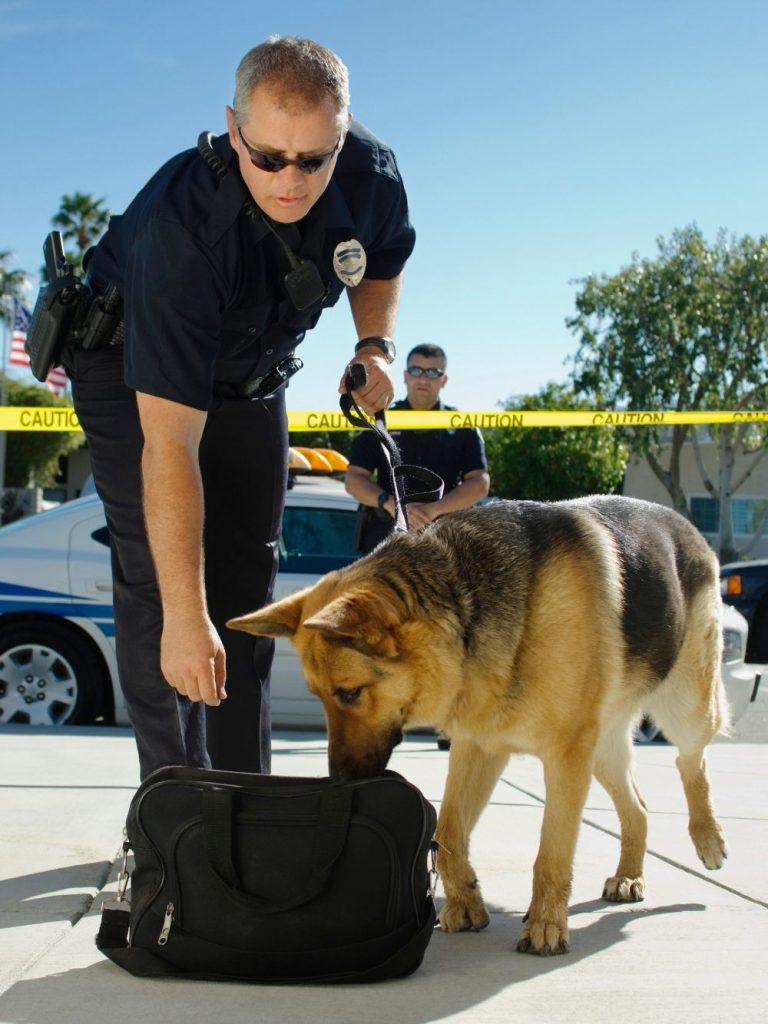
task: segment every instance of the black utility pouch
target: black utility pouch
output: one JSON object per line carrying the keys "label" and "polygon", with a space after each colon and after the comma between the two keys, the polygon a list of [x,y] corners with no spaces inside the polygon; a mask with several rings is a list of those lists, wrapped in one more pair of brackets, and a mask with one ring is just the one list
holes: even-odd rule
{"label": "black utility pouch", "polygon": [[75,274],[72,265],[66,262],[61,234],[52,231],[47,237],[43,247],[49,283],[41,288],[34,310],[25,346],[30,362],[31,372],[38,381],[44,382],[47,378],[51,368],[59,364],[61,355],[70,338],[85,291],[83,284]]}
{"label": "black utility pouch", "polygon": [[41,288],[34,310],[26,343],[32,373],[40,382],[45,381],[52,367],[60,364],[65,349],[71,344],[90,351],[108,344],[120,344],[123,338],[122,301],[116,285],[108,284],[102,290],[88,277],[84,284],[75,273],[72,265],[66,262],[61,233],[52,231],[47,237],[43,247],[49,283]]}

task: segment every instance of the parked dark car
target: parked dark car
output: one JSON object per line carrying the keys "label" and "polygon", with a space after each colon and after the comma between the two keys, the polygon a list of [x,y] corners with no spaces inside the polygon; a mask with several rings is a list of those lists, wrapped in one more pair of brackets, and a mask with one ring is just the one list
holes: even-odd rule
{"label": "parked dark car", "polygon": [[768,559],[730,563],[722,566],[720,571],[722,600],[737,609],[748,621],[748,635],[746,661],[761,663],[768,663]]}

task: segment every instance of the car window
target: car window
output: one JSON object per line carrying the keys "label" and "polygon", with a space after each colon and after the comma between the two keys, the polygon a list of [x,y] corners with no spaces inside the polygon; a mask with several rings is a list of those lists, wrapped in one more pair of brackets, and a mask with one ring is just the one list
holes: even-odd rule
{"label": "car window", "polygon": [[359,555],[355,548],[356,522],[356,510],[328,509],[292,506],[286,506],[283,515],[280,554],[280,573],[324,573],[343,567],[356,559]]}

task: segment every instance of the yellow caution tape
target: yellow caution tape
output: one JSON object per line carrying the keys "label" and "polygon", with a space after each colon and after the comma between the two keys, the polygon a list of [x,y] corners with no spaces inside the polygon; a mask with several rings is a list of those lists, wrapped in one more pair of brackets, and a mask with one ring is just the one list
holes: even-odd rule
{"label": "yellow caution tape", "polygon": [[[387,427],[391,430],[422,429],[459,429],[476,427],[486,429],[577,426],[653,426],[768,421],[768,411],[751,411],[661,412],[536,410],[532,411],[430,411],[426,412],[389,410],[386,415]],[[331,431],[352,429],[341,412],[292,411],[288,413],[289,429],[293,431]]]}
{"label": "yellow caution tape", "polygon": [[[387,427],[391,430],[422,429],[459,429],[468,428],[499,429],[545,427],[643,426],[667,426],[691,424],[717,424],[743,422],[768,422],[768,411],[698,411],[688,412],[668,411],[548,410],[448,411],[387,411]],[[73,407],[0,407],[0,431],[76,431],[81,429]],[[341,411],[288,411],[288,427],[290,431],[334,431],[354,429]]]}
{"label": "yellow caution tape", "polygon": [[7,431],[77,431],[81,429],[78,419],[73,408],[64,406],[34,406],[32,407],[0,407],[0,430]]}

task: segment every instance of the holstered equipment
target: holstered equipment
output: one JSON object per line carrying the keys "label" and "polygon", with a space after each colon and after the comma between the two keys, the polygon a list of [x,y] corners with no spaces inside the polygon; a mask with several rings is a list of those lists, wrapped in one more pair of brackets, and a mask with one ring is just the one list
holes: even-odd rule
{"label": "holstered equipment", "polygon": [[52,367],[59,365],[64,349],[73,344],[85,349],[93,349],[109,344],[120,344],[123,338],[122,303],[116,285],[110,284],[100,292],[89,277],[84,283],[75,273],[73,266],[66,261],[61,233],[54,230],[47,236],[43,246],[48,282],[40,290],[33,313],[25,347],[30,360],[30,370],[38,381],[45,382]]}

